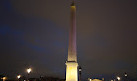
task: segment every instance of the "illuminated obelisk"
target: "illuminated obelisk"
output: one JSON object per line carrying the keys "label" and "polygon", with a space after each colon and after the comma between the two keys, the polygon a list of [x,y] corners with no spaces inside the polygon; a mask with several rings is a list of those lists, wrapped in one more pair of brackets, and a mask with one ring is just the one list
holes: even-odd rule
{"label": "illuminated obelisk", "polygon": [[71,11],[70,16],[71,14],[70,19],[71,17],[70,21],[70,25],[69,36],[69,41],[68,54],[68,58],[66,62],[66,81],[78,81],[78,73],[77,66],[78,68],[77,57],[76,42],[76,7],[74,1],[73,1],[70,7]]}

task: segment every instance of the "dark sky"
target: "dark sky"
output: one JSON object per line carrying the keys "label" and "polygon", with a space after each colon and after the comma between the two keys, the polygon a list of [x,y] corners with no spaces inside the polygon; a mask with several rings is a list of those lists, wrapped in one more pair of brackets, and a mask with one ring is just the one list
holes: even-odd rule
{"label": "dark sky", "polygon": [[[70,14],[70,7],[69,7],[71,0],[0,0],[0,73],[8,75],[14,77],[18,74],[26,75],[25,69],[29,67],[33,68],[32,76],[47,75],[60,77],[65,78],[65,64],[67,57],[68,42]],[[80,66],[81,64],[82,70],[83,78],[105,77],[106,76],[120,75],[126,71],[130,76],[137,76],[137,0],[76,0],[77,10],[77,44],[78,62]]]}

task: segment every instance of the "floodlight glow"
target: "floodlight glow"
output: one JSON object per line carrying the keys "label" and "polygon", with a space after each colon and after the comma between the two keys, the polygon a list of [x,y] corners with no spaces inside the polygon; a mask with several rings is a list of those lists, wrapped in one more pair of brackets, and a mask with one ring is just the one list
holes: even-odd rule
{"label": "floodlight glow", "polygon": [[17,78],[20,79],[21,77],[21,75],[18,75]]}
{"label": "floodlight glow", "polygon": [[128,76],[126,73],[125,76]]}
{"label": "floodlight glow", "polygon": [[118,77],[116,78],[119,80],[122,78]]}
{"label": "floodlight glow", "polygon": [[28,68],[27,71],[29,73],[33,70],[30,68]]}
{"label": "floodlight glow", "polygon": [[4,81],[8,78],[6,77],[1,78],[4,80],[2,81]]}

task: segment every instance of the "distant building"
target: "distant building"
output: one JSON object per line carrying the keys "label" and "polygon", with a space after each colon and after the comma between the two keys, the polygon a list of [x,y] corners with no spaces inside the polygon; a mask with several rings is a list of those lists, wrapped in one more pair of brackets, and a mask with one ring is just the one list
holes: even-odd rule
{"label": "distant building", "polygon": [[[41,77],[39,78],[29,78],[29,81],[65,81],[65,79],[63,79],[55,77]],[[2,79],[2,77],[4,76],[0,76],[1,77],[0,80],[1,81],[27,81],[27,78],[24,76],[19,79],[9,79],[9,78],[5,80]]]}
{"label": "distant building", "polygon": [[98,79],[92,79],[94,80],[90,80],[93,81],[103,81]]}
{"label": "distant building", "polygon": [[88,81],[104,81],[104,78],[101,79],[103,80],[98,79],[94,79],[88,78]]}
{"label": "distant building", "polygon": [[[65,79],[62,79],[54,77],[42,77],[41,76],[40,81],[65,81]],[[38,81],[37,79],[36,81]]]}

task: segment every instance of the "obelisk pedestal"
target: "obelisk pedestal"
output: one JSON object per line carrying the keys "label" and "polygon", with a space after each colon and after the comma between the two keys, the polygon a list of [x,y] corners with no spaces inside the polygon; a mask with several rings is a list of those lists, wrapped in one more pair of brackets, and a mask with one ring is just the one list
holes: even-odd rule
{"label": "obelisk pedestal", "polygon": [[67,65],[66,70],[66,81],[78,81],[78,70],[77,72],[78,63],[74,62],[66,62],[66,67]]}

